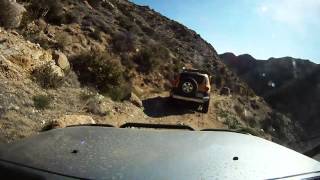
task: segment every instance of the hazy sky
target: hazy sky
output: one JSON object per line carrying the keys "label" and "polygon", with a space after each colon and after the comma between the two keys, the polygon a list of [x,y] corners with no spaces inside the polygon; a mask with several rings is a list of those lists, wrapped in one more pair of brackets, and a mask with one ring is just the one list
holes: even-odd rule
{"label": "hazy sky", "polygon": [[267,59],[270,57],[277,57],[290,56],[298,58],[309,59],[320,64],[320,0],[131,0],[139,5],[147,5],[166,16],[179,22],[194,30],[214,46],[218,53],[231,52],[238,54],[248,53],[259,59]]}

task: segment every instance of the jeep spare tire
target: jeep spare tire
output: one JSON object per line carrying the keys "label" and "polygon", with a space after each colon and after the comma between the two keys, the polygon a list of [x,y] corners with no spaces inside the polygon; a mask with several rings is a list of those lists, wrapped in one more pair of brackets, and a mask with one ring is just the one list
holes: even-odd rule
{"label": "jeep spare tire", "polygon": [[196,81],[192,78],[183,78],[185,79],[181,79],[179,89],[182,93],[187,95],[191,95],[195,94],[196,90],[197,92],[198,86],[198,85]]}

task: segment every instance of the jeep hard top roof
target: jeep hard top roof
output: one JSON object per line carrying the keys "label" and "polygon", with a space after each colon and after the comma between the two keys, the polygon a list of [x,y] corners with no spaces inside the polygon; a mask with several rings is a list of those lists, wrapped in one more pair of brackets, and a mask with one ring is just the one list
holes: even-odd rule
{"label": "jeep hard top roof", "polygon": [[196,73],[209,75],[209,72],[204,70],[194,69],[183,69],[182,73]]}

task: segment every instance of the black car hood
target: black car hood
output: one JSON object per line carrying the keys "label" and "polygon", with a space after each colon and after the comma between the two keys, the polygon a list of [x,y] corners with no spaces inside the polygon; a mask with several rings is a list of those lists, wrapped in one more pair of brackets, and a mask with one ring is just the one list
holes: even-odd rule
{"label": "black car hood", "polygon": [[287,148],[254,136],[228,132],[177,131],[169,130],[158,130],[126,129],[99,127],[70,127],[70,128],[51,130],[0,148],[0,161],[28,167],[47,172],[46,178],[50,180],[50,173],[88,179],[214,179],[265,179],[285,177],[310,173],[315,176],[320,170],[320,163],[312,159]]}

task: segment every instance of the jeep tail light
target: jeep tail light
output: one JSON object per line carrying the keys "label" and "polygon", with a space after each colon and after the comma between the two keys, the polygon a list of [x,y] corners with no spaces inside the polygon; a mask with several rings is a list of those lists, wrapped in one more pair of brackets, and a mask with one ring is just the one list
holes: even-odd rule
{"label": "jeep tail light", "polygon": [[209,86],[204,84],[204,85],[199,86],[199,91],[203,92],[207,92],[211,89],[210,88]]}
{"label": "jeep tail light", "polygon": [[179,79],[179,76],[178,76],[176,77],[174,78],[176,79],[171,80],[171,83],[173,87],[178,87],[180,77]]}

